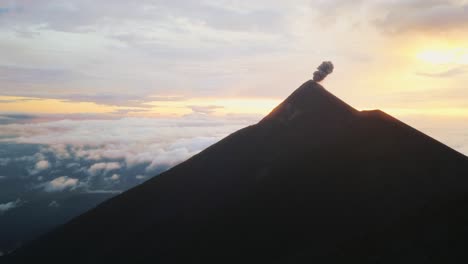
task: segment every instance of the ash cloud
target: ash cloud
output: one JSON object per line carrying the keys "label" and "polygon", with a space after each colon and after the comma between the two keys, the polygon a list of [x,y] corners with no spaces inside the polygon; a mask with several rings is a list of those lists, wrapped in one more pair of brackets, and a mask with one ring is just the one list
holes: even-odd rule
{"label": "ash cloud", "polygon": [[326,78],[329,74],[333,72],[334,67],[331,61],[323,61],[322,64],[317,67],[317,71],[314,72],[313,76],[313,80],[316,82],[320,82]]}

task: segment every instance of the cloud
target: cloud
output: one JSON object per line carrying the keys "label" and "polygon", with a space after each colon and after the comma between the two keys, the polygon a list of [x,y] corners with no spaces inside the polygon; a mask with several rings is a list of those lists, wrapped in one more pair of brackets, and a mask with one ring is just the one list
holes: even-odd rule
{"label": "cloud", "polygon": [[222,106],[211,105],[207,106],[188,106],[194,113],[209,114],[213,113],[215,110],[225,108]]}
{"label": "cloud", "polygon": [[32,120],[36,118],[36,116],[27,114],[1,114],[0,112],[0,125],[3,124],[20,123],[24,123]]}
{"label": "cloud", "polygon": [[[90,167],[88,171],[92,174],[96,174],[101,170],[107,171],[120,168],[116,162],[121,159],[128,168],[141,164],[152,164],[151,169],[157,164],[172,165],[181,161],[193,155],[227,135],[241,128],[258,121],[258,117],[247,116],[239,117],[214,117],[204,116],[189,116],[171,119],[157,118],[126,118],[114,120],[64,120],[34,124],[11,124],[0,127],[0,141],[6,142],[47,145],[49,153],[55,153],[58,158],[73,157],[77,162],[81,159],[98,162]],[[9,135],[9,138],[1,139],[3,135]],[[106,159],[115,163],[102,162]]]}
{"label": "cloud", "polygon": [[88,170],[88,172],[92,175],[96,175],[99,173],[106,173],[111,171],[120,169],[122,167],[120,163],[116,162],[101,162],[99,163],[93,164]]}
{"label": "cloud", "polygon": [[15,201],[8,202],[6,203],[0,204],[0,214],[2,214],[6,212],[19,206],[20,206],[21,201],[22,200],[18,199]]}
{"label": "cloud", "polygon": [[433,73],[421,72],[415,73],[418,75],[427,77],[438,78],[448,78],[460,75],[465,74],[468,72],[468,67],[462,66],[461,67],[457,67],[441,72]]}
{"label": "cloud", "polygon": [[74,178],[70,178],[67,176],[63,176],[56,178],[53,180],[42,185],[42,186],[46,192],[56,192],[63,191],[67,189],[73,190],[79,186],[79,180]]}
{"label": "cloud", "polygon": [[[0,69],[0,94],[53,98],[75,102],[92,102],[108,105],[148,107],[145,103],[154,95],[190,98],[211,95],[258,94],[277,97],[286,95],[289,85],[307,76],[310,62],[325,56],[330,57],[358,81],[363,70],[357,68],[358,62],[368,65],[373,61],[392,68],[394,58],[383,57],[383,50],[394,48],[389,34],[375,34],[374,25],[383,31],[401,32],[405,31],[461,29],[466,25],[466,5],[461,1],[412,0],[350,1],[343,0],[315,1],[300,0],[289,2],[275,0],[237,1],[199,1],[191,0],[169,1],[140,1],[136,4],[121,0],[92,2],[88,1],[52,0],[45,3],[34,1],[7,1],[3,7],[9,11],[0,16],[1,48],[4,52]],[[209,108],[193,108],[194,113],[210,112]],[[412,39],[405,39],[404,43],[411,43]],[[347,40],[351,45],[340,45]],[[347,76],[335,79],[345,81]],[[376,68],[374,73],[384,72]],[[129,110],[123,109],[117,115]],[[332,19],[337,23],[328,23]]]}
{"label": "cloud", "polygon": [[41,160],[36,163],[35,168],[36,170],[41,171],[49,168],[50,167],[50,163],[46,160]]}
{"label": "cloud", "polygon": [[153,171],[162,166],[167,166],[169,167],[175,165],[179,162],[183,161],[191,156],[196,153],[191,153],[186,149],[188,148],[175,148],[177,149],[161,150],[161,151],[160,155],[158,155],[152,159],[151,163],[149,165],[146,169],[147,173]]}
{"label": "cloud", "polygon": [[[281,25],[282,14],[276,9],[269,8],[264,4],[273,2],[267,2],[254,4],[244,1],[236,3],[225,2],[185,0],[172,2],[150,1],[146,0],[140,1],[138,5],[131,4],[126,1],[118,0],[114,1],[104,0],[97,3],[53,0],[43,4],[33,2],[15,1],[11,3],[6,2],[3,8],[5,15],[9,14],[15,17],[19,25],[44,24],[43,28],[48,28],[60,31],[79,32],[90,30],[97,26],[112,25],[112,22],[120,22],[119,19],[133,21],[137,20],[142,21],[152,20],[161,23],[173,17],[197,21],[218,29],[236,31],[271,31]],[[50,14],[45,16],[42,14]]]}
{"label": "cloud", "polygon": [[12,84],[14,83],[19,84],[30,84],[36,82],[44,83],[57,82],[61,82],[71,77],[74,74],[70,72],[63,69],[52,69],[38,68],[24,67],[8,66],[0,65],[0,82]]}
{"label": "cloud", "polygon": [[45,170],[51,167],[49,161],[45,160],[40,160],[38,161],[37,161],[33,169],[31,171],[30,169],[30,174],[33,175],[40,173],[40,172]]}
{"label": "cloud", "polygon": [[118,174],[114,174],[110,177],[108,178],[114,181],[118,181],[120,179],[120,175]]}
{"label": "cloud", "polygon": [[398,33],[412,31],[435,32],[444,32],[456,30],[463,30],[468,28],[468,5],[465,1],[425,0],[420,0],[406,1],[381,1],[377,6],[381,11],[387,14],[376,20],[375,24],[380,28],[388,32]]}
{"label": "cloud", "polygon": [[[139,1],[137,5],[121,0],[105,0],[98,2],[53,0],[40,4],[35,1],[10,1],[4,4],[6,12],[0,14],[1,49],[6,51],[0,64],[0,94],[6,94],[89,102],[110,105],[146,107],[144,103],[151,95],[178,92],[197,93],[213,89],[214,80],[218,79],[216,86],[229,78],[229,71],[225,67],[218,67],[199,63],[212,57],[214,63],[224,58],[237,59],[241,56],[279,51],[288,43],[288,24],[282,8],[289,6],[277,1],[264,1],[253,3],[247,1],[235,2],[197,1],[193,0],[169,1]],[[181,75],[190,80],[190,87],[180,80]]]}
{"label": "cloud", "polygon": [[[127,93],[107,93],[103,94],[96,94],[92,95],[86,94],[70,94],[63,96],[58,96],[54,98],[63,99],[72,102],[91,102],[99,104],[115,106],[133,107],[144,108],[149,108],[149,105],[145,105],[145,103],[152,101],[151,98],[144,94],[140,95],[131,94]],[[130,111],[145,111],[145,109],[133,109]],[[125,109],[119,110],[124,111]]]}
{"label": "cloud", "polygon": [[[45,153],[53,153],[57,158],[62,159],[67,159],[71,158],[71,154],[67,145],[63,144],[53,144],[55,145],[50,145],[46,148],[47,147],[44,147],[40,150]],[[66,165],[68,166],[69,168],[77,165],[76,163],[71,163]]]}
{"label": "cloud", "polygon": [[[64,183],[73,184],[73,179],[78,180],[76,190],[87,192],[93,190],[122,190],[140,181],[134,175],[154,176],[191,157],[234,131],[258,121],[258,116],[235,115],[226,117],[195,114],[171,119],[165,118],[141,118],[101,119],[68,119],[47,121],[36,123],[17,123],[0,125],[0,143],[17,144],[31,144],[40,146],[36,154],[10,158],[4,163],[17,163],[27,168],[31,168],[30,172],[40,175],[38,171],[46,168],[48,162],[50,172],[41,175],[40,189],[48,191],[58,190]],[[62,175],[69,177],[51,181]]]}
{"label": "cloud", "polygon": [[[337,21],[344,20],[349,24],[355,24],[360,26],[367,25],[373,26],[385,33],[391,33],[395,34],[408,33],[423,32],[427,34],[435,33],[464,32],[468,27],[468,2],[461,0],[382,0],[378,1],[370,0],[359,0],[355,1],[341,0],[330,0],[326,1],[310,1],[309,4],[316,14],[316,18],[315,22],[320,24],[325,28],[330,29],[335,25]],[[359,15],[353,18],[353,14]],[[355,28],[357,32],[359,28]]]}
{"label": "cloud", "polygon": [[48,205],[48,207],[52,207],[55,208],[60,207],[60,204],[56,201],[55,200],[51,201]]}

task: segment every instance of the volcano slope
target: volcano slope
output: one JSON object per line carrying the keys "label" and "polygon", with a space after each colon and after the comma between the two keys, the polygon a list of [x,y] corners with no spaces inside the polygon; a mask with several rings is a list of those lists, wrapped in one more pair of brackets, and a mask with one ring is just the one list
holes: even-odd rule
{"label": "volcano slope", "polygon": [[381,111],[358,111],[331,94],[316,82],[307,81],[259,123],[239,130],[193,157],[143,184],[105,202],[61,227],[12,253],[7,259],[14,263],[37,261],[52,263],[110,263],[117,262],[154,263],[199,263],[203,262],[232,263],[250,262],[265,263],[346,263],[435,263],[468,261],[468,158]]}

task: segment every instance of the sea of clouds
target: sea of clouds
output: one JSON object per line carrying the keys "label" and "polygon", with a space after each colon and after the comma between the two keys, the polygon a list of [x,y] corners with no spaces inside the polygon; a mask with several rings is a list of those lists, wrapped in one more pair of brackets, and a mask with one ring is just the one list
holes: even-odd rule
{"label": "sea of clouds", "polygon": [[[17,163],[25,170],[20,176],[30,189],[48,192],[80,191],[91,192],[120,192],[164,171],[198,153],[234,131],[259,121],[257,116],[234,116],[220,117],[194,114],[176,118],[149,118],[129,117],[113,119],[70,119],[11,123],[0,125],[0,144],[8,144],[13,150],[15,146],[36,146],[35,150],[24,153],[0,152],[0,171]],[[13,208],[18,204],[15,199],[2,205],[2,212]],[[14,176],[3,174],[0,182]]]}

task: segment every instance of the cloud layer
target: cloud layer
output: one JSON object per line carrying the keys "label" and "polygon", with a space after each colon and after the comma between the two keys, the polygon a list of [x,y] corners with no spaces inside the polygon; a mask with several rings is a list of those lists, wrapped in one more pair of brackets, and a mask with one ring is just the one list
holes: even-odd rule
{"label": "cloud layer", "polygon": [[38,182],[37,187],[47,192],[76,191],[94,192],[99,191],[118,191],[128,188],[177,164],[197,153],[231,133],[258,120],[257,116],[233,116],[229,118],[215,117],[204,114],[194,115],[171,119],[155,118],[132,118],[89,120],[64,120],[35,123],[10,124],[0,125],[0,143],[10,144],[38,146],[36,153],[27,155],[18,153],[18,158],[11,153],[6,157],[1,157],[3,166],[11,166],[24,167],[31,178]]}

